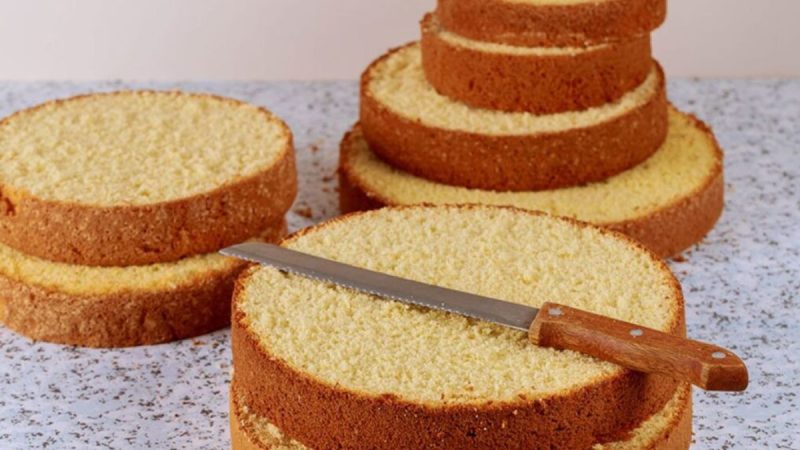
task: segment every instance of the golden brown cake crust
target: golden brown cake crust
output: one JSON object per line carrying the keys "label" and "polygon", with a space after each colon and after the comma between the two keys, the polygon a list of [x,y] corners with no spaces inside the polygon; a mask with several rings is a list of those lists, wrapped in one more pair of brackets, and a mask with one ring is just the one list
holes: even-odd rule
{"label": "golden brown cake crust", "polygon": [[229,417],[231,445],[231,450],[269,450],[272,448],[264,443],[260,443],[255,436],[253,430],[247,427],[242,421],[240,414],[241,407],[233,386],[230,391],[229,407],[230,407]]}
{"label": "golden brown cake crust", "polygon": [[375,153],[394,167],[433,181],[470,188],[503,191],[524,191],[552,189],[579,185],[608,178],[635,166],[650,157],[664,142],[668,130],[667,105],[663,73],[659,67],[659,89],[648,102],[616,118],[588,127],[560,132],[525,135],[498,136],[443,129],[405,118],[391,110],[376,99],[369,91],[371,68],[403,47],[379,58],[362,76],[360,120],[364,136]]}
{"label": "golden brown cake crust", "polygon": [[[230,322],[230,300],[235,279],[249,264],[233,260],[227,268],[186,282],[173,288],[164,290],[122,292],[105,295],[74,295],[39,286],[26,284],[9,276],[0,274],[0,323],[16,332],[35,340],[68,345],[103,348],[151,345],[197,336],[228,326]],[[270,242],[278,242],[286,233],[286,222],[281,220],[261,234],[261,239]]]}
{"label": "golden brown cake crust", "polygon": [[[713,139],[717,161],[713,170],[705,182],[689,195],[665,206],[661,209],[638,218],[616,223],[603,224],[604,227],[620,232],[639,241],[661,258],[676,256],[704,238],[716,224],[722,214],[724,207],[724,177],[722,161],[723,153],[711,129],[703,122],[693,116],[689,115],[695,126],[701,129]],[[363,185],[351,168],[344,147],[349,140],[349,132],[342,141],[343,148],[340,152],[339,179],[339,200],[340,208],[343,213],[375,209],[387,206],[400,206],[389,199],[383,198],[380,193],[372,192]]]}
{"label": "golden brown cake crust", "polygon": [[[679,383],[664,376],[644,374],[627,370],[598,380],[591,385],[541,399],[478,405],[427,405],[414,403],[389,395],[378,397],[336,387],[293,368],[259,344],[256,336],[247,326],[245,315],[238,306],[242,289],[251,271],[247,271],[237,280],[233,298],[232,339],[233,362],[239,386],[253,413],[266,418],[289,436],[313,449],[434,448],[448,449],[457,448],[491,449],[502,448],[546,449],[555,448],[583,449],[596,443],[618,440],[647,418],[664,407],[674,393]],[[673,276],[672,284],[680,303],[680,317],[676,317],[670,329],[672,333],[685,335],[681,288]],[[323,224],[299,232],[286,240],[311,232],[327,225]],[[629,240],[632,246],[649,251],[634,241]],[[543,214],[536,212],[517,210],[527,214]],[[589,226],[581,222],[570,221],[580,226]],[[346,215],[333,221],[348,220]]]}
{"label": "golden brown cake crust", "polygon": [[272,449],[281,450],[285,450],[288,448],[296,449],[299,445],[289,436],[285,435],[282,431],[274,436],[264,436],[262,431],[261,435],[256,431],[252,420],[243,409],[246,405],[241,396],[234,375],[229,392],[229,403],[230,411],[229,416],[231,440],[231,448],[234,450],[268,450]]}
{"label": "golden brown cake crust", "polygon": [[[268,120],[277,120],[290,138],[277,163],[259,173],[235,180],[212,191],[189,197],[154,204],[107,207],[45,200],[0,184],[0,241],[16,250],[44,259],[72,264],[99,266],[130,266],[175,261],[187,256],[209,253],[252,237],[282,218],[293,202],[297,191],[295,160],[291,133],[285,123],[268,111],[260,109]],[[44,104],[36,107],[72,100],[67,99]],[[235,100],[216,97],[223,101],[236,102]],[[29,109],[16,114],[25,114]]]}
{"label": "golden brown cake crust", "polygon": [[[674,417],[661,435],[657,437],[652,445],[637,450],[688,450],[692,442],[692,407],[691,388],[680,388],[686,390],[682,395],[678,414]],[[234,376],[230,391],[230,423],[232,450],[269,450],[286,448],[280,444],[264,442],[257,436],[252,427],[242,415],[242,408],[240,392]],[[283,439],[290,439],[291,437],[284,434]]]}
{"label": "golden brown cake crust", "polygon": [[691,388],[687,388],[687,395],[683,398],[683,405],[681,408],[682,413],[673,419],[672,424],[662,436],[660,436],[656,444],[645,450],[689,450],[692,443],[693,431],[693,404]]}
{"label": "golden brown cake crust", "polygon": [[588,109],[615,101],[644,82],[652,68],[650,37],[645,35],[576,54],[546,55],[528,55],[494,53],[451,43],[441,37],[435,17],[429,14],[423,21],[421,45],[423,66],[427,80],[440,93],[476,108],[545,114]]}
{"label": "golden brown cake crust", "polygon": [[579,46],[648,34],[660,26],[666,18],[667,0],[598,0],[566,5],[535,5],[503,0],[439,0],[436,12],[445,28],[471,39],[525,46]]}

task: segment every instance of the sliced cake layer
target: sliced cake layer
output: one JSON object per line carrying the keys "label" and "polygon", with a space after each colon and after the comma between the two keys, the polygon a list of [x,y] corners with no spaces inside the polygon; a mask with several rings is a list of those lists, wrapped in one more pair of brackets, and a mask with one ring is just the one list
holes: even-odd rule
{"label": "sliced cake layer", "polygon": [[31,255],[58,262],[98,266],[128,266],[173,261],[186,256],[207,253],[249,238],[282,218],[292,203],[297,189],[291,132],[280,119],[263,109],[234,100],[207,95],[172,92],[119,92],[108,94],[96,94],[50,102],[15,114],[0,122],[0,242]]}
{"label": "sliced cake layer", "polygon": [[665,143],[655,155],[637,167],[610,179],[580,187],[536,192],[499,192],[461,188],[429,181],[391,167],[376,156],[364,139],[358,126],[346,136],[342,144],[340,165],[341,203],[343,211],[365,210],[388,205],[433,204],[486,204],[511,206],[574,218],[620,231],[638,240],[663,257],[675,255],[699,241],[712,229],[722,212],[724,193],[722,153],[710,129],[695,118],[670,109],[669,116],[669,132]]}
{"label": "sliced cake layer", "polygon": [[506,112],[472,108],[438,93],[426,80],[422,66],[420,45],[412,44],[392,51],[372,64],[362,76],[360,118],[364,135],[375,153],[395,167],[430,180],[458,186],[506,191],[539,190],[578,185],[612,176],[645,160],[659,148],[666,134],[667,108],[663,74],[657,65],[652,66],[649,74],[640,85],[613,103],[581,111],[544,115],[519,112]]}
{"label": "sliced cake layer", "polygon": [[540,46],[588,45],[648,34],[660,26],[666,18],[667,0],[438,0],[437,12],[445,28],[474,39],[515,45]]}
{"label": "sliced cake layer", "polygon": [[[235,279],[248,264],[215,253],[185,258],[177,262],[125,267],[91,267],[52,262],[26,255],[0,243],[0,322],[11,329],[34,340],[90,347],[121,347],[156,344],[201,335],[227,326],[230,322],[230,300]],[[259,239],[270,242],[278,242],[286,232],[286,222],[281,220],[264,231]]]}
{"label": "sliced cake layer", "polygon": [[[592,446],[592,450],[688,450],[692,441],[692,406],[691,391],[688,386],[680,386],[667,405],[636,428],[623,440]],[[253,413],[247,404],[247,400],[240,394],[234,380],[231,390],[231,399],[230,414],[232,450],[309,450],[309,448],[288,436],[266,418]]]}
{"label": "sliced cake layer", "polygon": [[473,107],[506,111],[533,112],[541,114],[583,110],[613,102],[641,84],[652,71],[650,35],[644,35],[615,43],[594,45],[589,47],[522,47],[471,40],[442,28],[434,15],[429,14],[422,22],[422,62],[428,82],[441,94],[457,100]]}
{"label": "sliced cake layer", "polygon": [[[639,373],[577,353],[537,347],[528,342],[526,334],[450,314],[413,307],[262,267],[255,267],[240,278],[234,294],[232,340],[235,377],[251,411],[311,448],[461,448],[484,449],[511,448],[586,448],[595,443],[618,440],[664,406],[672,396],[678,383],[666,377]],[[385,209],[346,216],[303,231],[283,243],[288,247],[368,269],[533,306],[554,301],[677,334],[683,334],[683,299],[679,284],[665,265],[640,245],[622,235],[573,221],[517,209],[480,206],[462,207],[415,207]]]}

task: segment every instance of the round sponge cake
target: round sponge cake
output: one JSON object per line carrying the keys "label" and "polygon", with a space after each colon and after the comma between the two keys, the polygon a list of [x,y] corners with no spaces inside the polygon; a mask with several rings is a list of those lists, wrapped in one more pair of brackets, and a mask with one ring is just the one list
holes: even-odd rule
{"label": "round sponge cake", "polygon": [[578,185],[607,178],[634,166],[651,156],[664,141],[667,125],[667,106],[663,73],[657,64],[651,63],[645,80],[615,101],[584,110],[547,114],[500,111],[474,108],[438,93],[425,77],[420,46],[414,43],[390,52],[373,63],[362,76],[360,119],[365,138],[379,156],[394,166],[430,180],[465,187],[506,191],[539,190]]}
{"label": "round sponge cake", "polygon": [[263,109],[234,100],[209,95],[144,91],[87,95],[40,105],[17,113],[0,122],[0,242],[39,258],[74,264],[102,266],[138,265],[172,261],[191,255],[207,253],[253,236],[284,217],[296,194],[296,175],[291,132],[280,119]]}
{"label": "round sponge cake", "polygon": [[600,42],[617,41],[651,33],[662,24],[666,17],[667,0],[439,0],[437,11],[445,28],[472,39],[526,46],[540,46],[591,45]]}
{"label": "round sponge cake", "polygon": [[[0,323],[21,334],[38,341],[89,347],[123,347],[156,344],[201,335],[227,326],[230,322],[230,301],[235,279],[247,266],[245,262],[213,253],[185,258],[176,262],[124,267],[94,267],[52,262],[24,254],[0,243]],[[282,219],[263,231],[258,239],[269,242],[279,242],[286,234],[286,222]]]}
{"label": "round sponge cake", "polygon": [[573,218],[620,231],[638,240],[662,257],[673,256],[699,241],[711,230],[722,213],[724,202],[723,155],[710,129],[700,121],[671,108],[669,112],[669,126],[667,140],[652,157],[637,167],[604,181],[578,187],[536,192],[501,192],[462,188],[429,181],[391,167],[376,156],[357,127],[346,136],[342,143],[340,166],[340,198],[343,211],[365,210],[388,205],[433,204],[486,204],[512,206]]}
{"label": "round sponge cake", "polygon": [[[532,346],[523,333],[445,313],[408,306],[266,268],[253,268],[240,279],[234,294],[232,333],[235,378],[251,410],[310,448],[581,448],[619,438],[665,406],[678,384],[665,377],[638,373],[576,353]],[[515,209],[491,207],[415,207],[385,209],[347,216],[304,231],[283,242],[284,246],[368,269],[533,306],[551,300],[679,335],[684,332],[683,299],[680,287],[667,267],[643,247],[619,234],[566,219]]]}
{"label": "round sponge cake", "polygon": [[[692,441],[692,408],[691,389],[687,386],[681,386],[666,406],[634,429],[625,439],[592,446],[592,450],[688,450]],[[295,440],[264,418],[252,413],[247,405],[246,399],[240,395],[234,383],[231,390],[231,409],[230,413],[232,450],[309,450],[309,448]]]}
{"label": "round sponge cake", "polygon": [[522,47],[471,40],[442,28],[435,15],[428,14],[422,22],[422,62],[427,81],[441,94],[477,108],[510,111],[532,112],[543,114],[582,110],[615,101],[641,84],[652,71],[650,35],[644,35],[617,43],[600,44],[588,47]]}

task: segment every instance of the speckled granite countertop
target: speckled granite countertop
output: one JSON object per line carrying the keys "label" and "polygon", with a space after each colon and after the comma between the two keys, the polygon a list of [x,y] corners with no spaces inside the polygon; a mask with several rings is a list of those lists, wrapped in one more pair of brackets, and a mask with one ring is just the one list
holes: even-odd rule
{"label": "speckled granite countertop", "polygon": [[[672,264],[686,291],[688,328],[693,337],[730,346],[747,360],[751,373],[751,388],[741,395],[695,392],[695,448],[699,449],[762,448],[800,448],[800,330],[798,313],[800,285],[800,81],[752,81],[678,80],[670,83],[670,96],[677,105],[700,116],[714,127],[726,153],[727,209],[719,225],[701,246],[686,253],[686,261]],[[228,331],[167,345],[121,350],[91,350],[32,343],[0,327],[0,449],[53,448],[155,448],[220,449],[229,447],[227,393],[230,369]],[[87,91],[129,88],[174,88],[214,92],[266,106],[284,118],[295,132],[302,190],[289,221],[293,230],[337,214],[334,174],[339,138],[357,117],[357,86],[353,82],[285,83],[186,83],[132,84],[103,82],[95,83],[0,83],[0,116],[48,99]]]}

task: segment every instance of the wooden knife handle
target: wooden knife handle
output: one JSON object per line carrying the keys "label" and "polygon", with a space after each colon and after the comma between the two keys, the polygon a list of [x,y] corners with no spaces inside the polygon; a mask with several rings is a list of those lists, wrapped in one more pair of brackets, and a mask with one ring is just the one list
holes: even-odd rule
{"label": "wooden knife handle", "polygon": [[530,329],[530,339],[537,345],[559,349],[568,349],[586,354],[642,372],[663,374],[678,380],[689,382],[705,390],[720,391],[742,391],[748,386],[748,371],[742,360],[730,351],[713,345],[691,340],[557,304],[547,303],[541,309]]}

